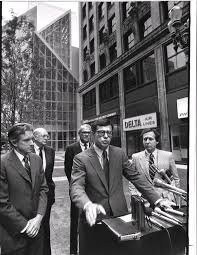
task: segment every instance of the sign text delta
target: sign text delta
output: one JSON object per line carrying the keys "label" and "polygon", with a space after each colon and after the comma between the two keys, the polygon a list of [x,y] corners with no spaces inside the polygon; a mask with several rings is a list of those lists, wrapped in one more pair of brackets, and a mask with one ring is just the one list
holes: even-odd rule
{"label": "sign text delta", "polygon": [[156,113],[149,113],[151,114],[142,115],[130,118],[124,119],[123,122],[123,130],[126,131],[136,130],[140,129],[151,128],[157,127],[157,118]]}

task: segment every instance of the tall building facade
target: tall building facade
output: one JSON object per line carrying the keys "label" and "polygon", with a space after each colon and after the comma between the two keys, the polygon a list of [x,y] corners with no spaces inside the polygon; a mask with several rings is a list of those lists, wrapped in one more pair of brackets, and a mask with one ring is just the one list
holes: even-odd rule
{"label": "tall building facade", "polygon": [[114,125],[114,136],[112,144],[122,147],[129,157],[135,152],[142,150],[142,146],[140,135],[143,128],[148,127],[156,127],[160,129],[161,137],[160,148],[172,151],[176,160],[183,162],[187,160],[188,156],[188,116],[187,109],[188,105],[189,71],[184,52],[180,48],[175,52],[170,34],[167,25],[169,21],[168,12],[176,3],[182,8],[183,14],[182,20],[184,24],[188,18],[190,2],[157,1],[147,2],[81,2],[79,8],[80,31],[79,68],[79,93],[80,107],[77,109],[80,114],[78,122],[90,123],[94,120],[100,118],[107,117],[111,119]]}
{"label": "tall building facade", "polygon": [[[72,56],[71,37],[71,11],[68,11],[60,15],[49,24],[39,31],[35,30],[34,45],[34,52],[37,62],[38,71],[37,89],[33,93],[33,98],[36,103],[37,101],[37,107],[35,107],[32,121],[34,128],[43,126],[42,127],[46,128],[50,136],[50,140],[49,142],[52,147],[57,150],[65,150],[66,146],[72,142],[76,141],[77,137],[76,97],[78,85],[78,77],[72,69],[72,61],[78,59],[78,55],[75,48],[74,54],[75,53],[74,57]],[[38,7],[36,5],[25,14],[35,25],[36,29],[38,14]],[[43,10],[47,10],[44,7]]]}

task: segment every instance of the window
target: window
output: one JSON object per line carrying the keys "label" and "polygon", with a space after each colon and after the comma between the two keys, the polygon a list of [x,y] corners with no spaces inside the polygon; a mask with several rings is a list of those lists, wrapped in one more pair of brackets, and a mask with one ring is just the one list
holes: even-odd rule
{"label": "window", "polygon": [[104,7],[105,7],[103,2],[101,2],[98,7],[98,16],[100,20],[104,15]]}
{"label": "window", "polygon": [[117,57],[117,50],[116,43],[114,43],[109,49],[110,58],[110,62],[113,62]]}
{"label": "window", "polygon": [[85,40],[87,36],[87,33],[86,26],[87,28],[86,24],[83,28],[83,40]]}
{"label": "window", "polygon": [[92,90],[83,95],[83,109],[86,110],[87,110],[95,106],[96,104],[96,94],[95,89],[92,89]]}
{"label": "window", "polygon": [[90,65],[90,69],[91,77],[94,76],[95,72],[95,63],[93,63]]}
{"label": "window", "polygon": [[89,10],[92,9],[93,5],[92,2],[88,2],[88,8]]}
{"label": "window", "polygon": [[124,81],[125,91],[130,91],[128,90],[135,89],[137,86],[137,78],[136,65],[132,65],[134,66],[131,66],[125,69],[124,72]]}
{"label": "window", "polygon": [[94,27],[94,18],[92,15],[89,20],[89,32],[93,31]]}
{"label": "window", "polygon": [[85,4],[82,9],[82,14],[83,20],[86,16],[86,4]]}
{"label": "window", "polygon": [[87,70],[84,70],[83,75],[83,81],[86,82],[87,82],[88,78],[88,75]]}
{"label": "window", "polygon": [[108,22],[109,34],[113,33],[116,29],[115,15],[113,15],[109,20]]}
{"label": "window", "polygon": [[107,9],[111,8],[111,7],[113,4],[113,2],[107,2]]}
{"label": "window", "polygon": [[178,48],[177,53],[175,51],[173,47],[173,45],[172,43],[166,46],[167,67],[166,68],[167,73],[171,72],[177,69],[185,66],[186,65],[186,61],[184,51],[182,49]]}
{"label": "window", "polygon": [[87,47],[85,47],[83,51],[83,58],[85,62],[86,59]]}
{"label": "window", "polygon": [[112,77],[106,81],[101,84],[100,84],[99,88],[100,102],[102,103],[115,98],[118,97],[119,92],[118,89],[118,75],[116,75]]}
{"label": "window", "polygon": [[152,32],[153,28],[152,27],[152,23],[150,15],[144,19],[140,22],[140,29],[141,39],[142,39],[148,35],[148,34]]}
{"label": "window", "polygon": [[148,57],[141,61],[141,65],[143,76],[143,81],[141,82],[146,83],[147,83],[151,81],[156,80],[156,75],[155,58],[153,53],[152,55],[148,56]]}
{"label": "window", "polygon": [[90,42],[90,54],[94,52],[94,40],[93,38]]}
{"label": "window", "polygon": [[124,47],[125,51],[129,50],[134,44],[135,43],[134,39],[134,35],[132,31],[127,32],[124,36]]}
{"label": "window", "polygon": [[103,41],[103,38],[104,26],[99,30],[99,41],[101,45]]}
{"label": "window", "polygon": [[123,20],[124,20],[129,17],[129,12],[131,8],[131,3],[129,2],[123,2],[122,5],[122,10]]}
{"label": "window", "polygon": [[104,52],[100,57],[100,70],[102,70],[106,65],[106,58]]}

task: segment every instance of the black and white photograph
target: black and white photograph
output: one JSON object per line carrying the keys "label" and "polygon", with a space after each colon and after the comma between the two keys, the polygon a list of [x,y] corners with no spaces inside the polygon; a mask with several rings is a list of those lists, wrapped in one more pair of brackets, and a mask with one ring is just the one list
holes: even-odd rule
{"label": "black and white photograph", "polygon": [[1,6],[1,132],[0,205],[0,255],[196,255],[196,250],[196,62],[196,0],[184,1],[116,1],[108,2],[88,1],[2,0]]}

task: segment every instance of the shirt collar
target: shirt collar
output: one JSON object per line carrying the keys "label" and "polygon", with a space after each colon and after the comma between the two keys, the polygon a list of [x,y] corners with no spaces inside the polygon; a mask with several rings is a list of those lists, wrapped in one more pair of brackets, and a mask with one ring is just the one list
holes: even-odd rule
{"label": "shirt collar", "polygon": [[[156,159],[157,155],[157,150],[158,152],[157,147],[152,153],[155,159]],[[151,153],[150,153],[146,150],[145,149],[145,153],[147,157],[149,157]]]}
{"label": "shirt collar", "polygon": [[[80,141],[80,146],[81,146],[85,147],[85,143],[83,143],[80,139],[79,143]],[[89,142],[87,142],[87,146],[89,149]]]}
{"label": "shirt collar", "polygon": [[34,147],[36,151],[39,151],[41,147],[40,147],[35,143],[34,142]]}
{"label": "shirt collar", "polygon": [[[99,148],[94,144],[93,145],[93,146],[95,150],[95,151],[99,157],[102,157],[103,150],[102,150]],[[107,155],[109,158],[109,145],[106,149]]]}
{"label": "shirt collar", "polygon": [[17,156],[21,162],[23,161],[24,157],[24,155],[23,155],[16,150],[14,148],[14,151]]}

